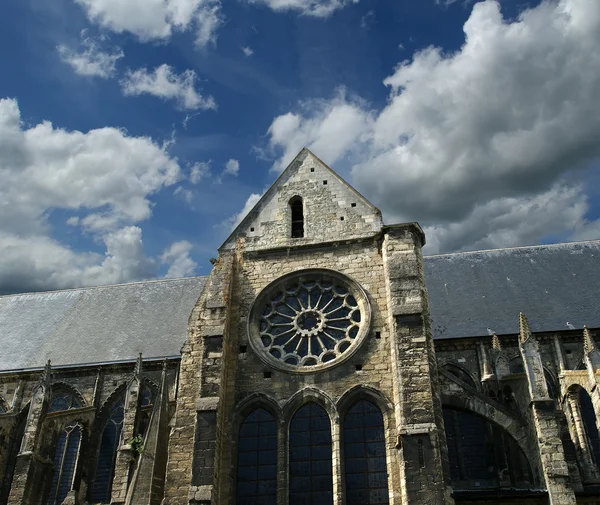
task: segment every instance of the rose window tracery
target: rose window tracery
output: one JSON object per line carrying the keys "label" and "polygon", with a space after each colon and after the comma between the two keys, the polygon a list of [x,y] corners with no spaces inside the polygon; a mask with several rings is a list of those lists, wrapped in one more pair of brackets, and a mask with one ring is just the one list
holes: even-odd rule
{"label": "rose window tracery", "polygon": [[299,372],[310,372],[341,361],[351,355],[367,333],[370,320],[370,309],[366,295],[360,286],[353,281],[335,272],[321,269],[316,269],[288,275],[268,286],[259,296],[253,306],[250,317],[250,340],[253,347],[263,360],[280,369]]}

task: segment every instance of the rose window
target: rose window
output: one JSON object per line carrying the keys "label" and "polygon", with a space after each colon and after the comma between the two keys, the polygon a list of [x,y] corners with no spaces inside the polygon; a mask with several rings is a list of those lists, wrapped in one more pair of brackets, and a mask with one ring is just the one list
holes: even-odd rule
{"label": "rose window", "polygon": [[366,295],[359,285],[344,276],[328,270],[315,269],[287,275],[268,286],[259,296],[252,307],[249,324],[251,345],[264,361],[280,369],[299,372],[310,372],[341,361],[352,355],[368,331],[370,316],[370,310]]}

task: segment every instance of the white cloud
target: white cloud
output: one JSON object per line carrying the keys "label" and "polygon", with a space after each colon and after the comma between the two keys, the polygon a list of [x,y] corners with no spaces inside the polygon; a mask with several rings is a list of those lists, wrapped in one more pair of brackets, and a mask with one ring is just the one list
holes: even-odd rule
{"label": "white cloud", "polygon": [[[164,149],[149,138],[129,136],[119,129],[107,127],[85,133],[57,128],[47,121],[27,128],[21,123],[19,107],[15,99],[0,100],[0,285],[3,292],[20,290],[61,288],[75,286],[129,281],[152,276],[155,271],[155,263],[144,255],[140,228],[131,225],[149,218],[152,212],[151,196],[162,188],[175,184],[181,177],[181,170],[177,162]],[[75,231],[88,231],[106,250],[105,255],[73,250],[53,238],[48,216],[56,209],[74,213],[66,220]]]}
{"label": "white cloud", "polygon": [[239,172],[239,161],[235,159],[229,159],[226,163],[223,171],[223,175],[230,175],[236,177],[238,177],[237,176]]}
{"label": "white cloud", "polygon": [[195,42],[197,47],[201,48],[206,46],[209,44],[216,44],[217,34],[218,30],[224,22],[224,18],[221,13],[221,5],[219,1],[208,1],[204,2],[196,15],[196,37]]}
{"label": "white cloud", "polygon": [[204,179],[210,175],[210,162],[196,162],[190,167],[190,171],[189,180],[191,184],[197,184]]}
{"label": "white cloud", "polygon": [[106,248],[104,255],[87,252],[77,252],[62,244],[48,236],[42,235],[23,236],[0,231],[0,293],[35,291],[128,282],[154,277],[156,273],[155,262],[144,254],[141,236],[141,229],[135,226],[129,226],[104,235],[102,240]]}
{"label": "white cloud", "polygon": [[175,100],[182,109],[190,110],[207,109],[216,109],[216,104],[212,96],[204,97],[195,89],[196,73],[192,70],[187,70],[179,75],[175,73],[173,68],[166,64],[156,67],[152,73],[144,68],[133,71],[128,71],[121,83],[123,94],[131,96],[137,96],[143,94],[149,94],[167,100]]}
{"label": "white cloud", "polygon": [[275,11],[296,11],[303,15],[326,18],[335,12],[335,11],[353,3],[358,3],[358,0],[248,0],[252,3],[258,3],[263,4]]}
{"label": "white cloud", "polygon": [[101,43],[105,40],[101,38],[84,37],[80,44],[84,49],[78,52],[63,45],[57,47],[61,60],[71,66],[76,74],[83,76],[99,77],[106,79],[114,76],[116,71],[116,62],[125,56],[123,52],[120,48],[115,48],[110,52],[101,50]]}
{"label": "white cloud", "polygon": [[174,278],[190,276],[194,275],[198,264],[190,258],[190,252],[193,247],[190,242],[183,240],[172,244],[169,248],[164,251],[159,260],[164,264],[169,265],[168,271],[165,277],[168,278]]}
{"label": "white cloud", "polygon": [[202,46],[215,40],[216,30],[222,22],[219,12],[220,2],[216,0],[76,0],[84,9],[89,20],[117,33],[129,32],[135,35],[142,41],[162,39],[168,39],[174,31],[185,31],[195,27],[197,34],[197,44]]}
{"label": "white cloud", "polygon": [[244,47],[245,46],[241,47],[242,52],[248,57],[253,55],[254,53],[254,51],[249,47],[246,46]]}
{"label": "white cloud", "polygon": [[372,120],[369,112],[365,110],[364,104],[360,101],[347,99],[345,92],[342,88],[331,101],[315,100],[303,103],[301,114],[287,113],[274,119],[268,130],[270,146],[274,149],[283,149],[283,154],[276,162],[273,167],[275,171],[282,171],[298,152],[304,147],[308,147],[329,163],[334,163],[348,152],[360,140],[365,140],[365,135],[370,132]]}
{"label": "white cloud", "polygon": [[[429,232],[429,242],[442,251],[524,243],[548,234],[592,238],[598,223],[586,221],[584,209],[575,204],[572,184],[577,182],[581,169],[600,155],[600,52],[600,4],[594,0],[545,1],[510,21],[503,19],[498,2],[488,0],[475,4],[464,28],[466,39],[462,49],[449,55],[432,46],[401,63],[384,83],[390,88],[390,100],[371,125],[369,110],[344,98],[337,98],[315,110],[292,112],[275,118],[269,130],[270,145],[284,154],[275,164],[280,170],[305,144],[330,164],[352,152],[354,185],[383,209],[387,221],[419,220]],[[347,110],[356,131],[345,139],[322,131],[333,111]],[[567,213],[552,224],[545,219],[544,206],[557,217],[563,212]],[[577,196],[585,202],[585,193]]]}

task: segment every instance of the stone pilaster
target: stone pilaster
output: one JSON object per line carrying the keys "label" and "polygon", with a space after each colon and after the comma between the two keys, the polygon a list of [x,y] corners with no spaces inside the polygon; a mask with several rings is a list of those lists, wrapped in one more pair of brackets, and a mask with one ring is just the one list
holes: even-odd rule
{"label": "stone pilaster", "polygon": [[177,505],[218,503],[218,483],[215,478],[216,459],[221,452],[217,426],[222,416],[220,410],[223,350],[223,342],[227,335],[233,271],[233,253],[221,253],[208,279],[205,287],[191,315],[189,323],[188,338],[182,350],[176,413],[171,430],[165,489],[164,505]]}
{"label": "stone pilaster", "polygon": [[116,504],[120,505],[124,504],[126,499],[128,486],[134,471],[136,458],[137,454],[131,444],[135,436],[135,423],[140,401],[141,385],[142,380],[141,376],[142,368],[142,355],[140,354],[136,363],[133,376],[128,385],[125,397],[124,412],[124,417],[121,434],[120,445],[117,453],[112,488],[111,504]]}
{"label": "stone pilaster", "polygon": [[532,333],[526,317],[521,312],[519,323],[520,331],[519,346],[524,362],[530,399],[531,414],[538,441],[541,468],[548,493],[549,505],[575,505],[576,501],[574,492],[569,479],[569,473],[562,443],[560,437],[560,428],[556,419],[554,402],[549,396],[537,340]]}
{"label": "stone pilaster", "polygon": [[50,361],[48,361],[39,383],[33,392],[27,417],[25,429],[16,463],[11,489],[8,501],[9,505],[34,505],[48,477],[52,462],[40,454],[41,431],[43,423],[49,404],[51,393],[50,377],[51,373]]}
{"label": "stone pilaster", "polygon": [[399,437],[398,448],[400,452],[402,489],[401,500],[402,505],[427,503],[444,504],[453,503],[448,487],[449,477],[440,393],[425,283],[421,248],[425,240],[419,225],[409,224],[400,226],[386,227],[382,246],[389,314],[388,324],[392,338],[391,355],[394,378],[394,402]]}

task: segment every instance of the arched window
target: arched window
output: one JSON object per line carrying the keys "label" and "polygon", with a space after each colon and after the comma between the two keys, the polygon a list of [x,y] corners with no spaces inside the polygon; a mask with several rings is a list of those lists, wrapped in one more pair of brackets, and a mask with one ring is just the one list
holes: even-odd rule
{"label": "arched window", "polygon": [[329,417],[324,409],[316,403],[307,403],[296,412],[290,424],[289,437],[290,452],[289,457],[290,464],[289,479],[289,505],[325,505],[333,503],[332,458],[332,444],[331,425]]}
{"label": "arched window", "polygon": [[67,410],[82,407],[81,401],[71,392],[67,390],[63,389],[59,389],[56,391],[54,391],[52,396],[48,410],[49,413],[59,411]]}
{"label": "arched window", "polygon": [[584,388],[580,387],[578,392],[581,414],[587,437],[588,445],[597,465],[600,465],[600,437],[596,420],[596,416],[590,396]]}
{"label": "arched window", "polygon": [[291,238],[300,238],[304,237],[304,227],[303,204],[302,197],[296,196],[291,199],[289,203],[291,212]]}
{"label": "arched window", "polygon": [[510,486],[517,489],[529,489],[533,483],[531,471],[526,457],[514,439],[503,429],[470,412],[444,407],[443,411],[451,474],[452,485],[455,490],[494,489],[510,481]]}
{"label": "arched window", "polygon": [[122,397],[114,402],[103,428],[97,462],[96,470],[91,495],[91,499],[93,503],[106,503],[110,502],[112,483],[114,473],[117,451],[119,444],[124,416],[124,398]]}
{"label": "arched window", "polygon": [[53,463],[53,469],[54,469],[51,487],[47,503],[49,505],[60,505],[73,487],[76,467],[82,438],[82,429],[80,423],[73,422],[66,426],[59,436],[57,441]]}
{"label": "arched window", "polygon": [[358,400],[347,412],[344,418],[343,435],[346,499],[346,505],[385,505],[389,504],[385,440],[383,417],[377,406],[367,400]]}
{"label": "arched window", "polygon": [[237,480],[237,505],[276,505],[277,501],[277,427],[275,419],[269,412],[262,408],[258,408],[250,413],[245,419],[240,427],[238,442]]}

